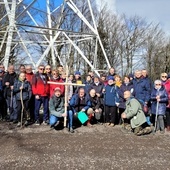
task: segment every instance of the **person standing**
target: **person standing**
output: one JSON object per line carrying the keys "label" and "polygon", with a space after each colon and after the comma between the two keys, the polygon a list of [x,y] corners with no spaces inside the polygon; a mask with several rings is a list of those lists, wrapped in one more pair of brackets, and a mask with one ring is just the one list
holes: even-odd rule
{"label": "person standing", "polygon": [[35,108],[34,112],[35,118],[35,123],[36,125],[40,125],[40,122],[39,113],[41,105],[43,104],[43,124],[46,125],[47,125],[48,120],[48,116],[49,98],[50,93],[49,84],[47,84],[48,78],[46,74],[44,72],[45,68],[44,65],[39,65],[38,70],[38,72],[33,76],[32,85],[33,94],[35,95]]}
{"label": "person standing", "polygon": [[15,96],[13,93],[13,89],[14,81],[16,80],[17,76],[17,74],[16,73],[13,65],[10,65],[8,68],[8,70],[6,74],[5,74],[3,78],[3,83],[4,95],[7,105],[8,110],[9,108],[9,121],[13,121],[13,123],[17,123],[17,108]]}
{"label": "person standing", "polygon": [[[13,92],[16,98],[17,110],[17,116],[18,122],[17,126],[21,126],[22,118],[21,119],[21,114],[23,114],[23,118],[26,120],[24,124],[27,125],[28,125],[29,111],[29,106],[28,108],[29,101],[31,98],[32,93],[31,86],[29,82],[29,81],[26,80],[26,76],[25,73],[21,73],[20,72],[19,77],[14,83],[14,85]],[[23,108],[23,113],[21,113],[22,111]]]}
{"label": "person standing", "polygon": [[[162,83],[161,80],[155,80],[154,84],[154,88],[152,89],[151,96],[151,111],[154,116],[155,120],[158,120],[154,123],[156,123],[156,131],[159,131],[159,129],[161,133],[164,133],[165,132],[164,117],[164,116],[166,112],[166,107],[168,100],[168,95],[164,87],[163,85],[162,87]],[[156,119],[155,117],[156,115]]]}
{"label": "person standing", "polygon": [[115,84],[114,79],[112,76],[109,76],[108,79],[108,83],[104,89],[103,90],[104,94],[105,92],[104,99],[105,111],[106,125],[109,126],[114,127],[116,119],[117,111],[117,106],[119,105],[119,101],[118,88]]}

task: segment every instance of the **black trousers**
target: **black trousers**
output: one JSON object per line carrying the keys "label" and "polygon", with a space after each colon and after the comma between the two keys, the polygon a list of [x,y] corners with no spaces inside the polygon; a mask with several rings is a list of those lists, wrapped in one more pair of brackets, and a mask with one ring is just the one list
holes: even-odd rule
{"label": "black trousers", "polygon": [[170,126],[170,108],[167,108],[166,113],[166,125],[169,126]]}
{"label": "black trousers", "polygon": [[117,111],[117,107],[115,106],[107,106],[106,104],[105,109],[106,114],[105,112],[106,119],[106,123],[114,123],[115,125]]}

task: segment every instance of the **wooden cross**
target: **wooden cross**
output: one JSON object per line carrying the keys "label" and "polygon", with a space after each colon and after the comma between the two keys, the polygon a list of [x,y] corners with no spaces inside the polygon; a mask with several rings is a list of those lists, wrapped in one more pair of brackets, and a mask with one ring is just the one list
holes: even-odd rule
{"label": "wooden cross", "polygon": [[[66,66],[66,81],[62,83],[58,82],[52,82],[48,81],[47,83],[49,84],[64,85],[65,87],[65,112],[67,115],[67,108],[68,98],[67,100],[68,92],[68,87],[69,85],[76,86],[85,86],[85,84],[80,84],[72,83],[68,83],[68,66]],[[67,117],[64,117],[64,127],[66,127]]]}

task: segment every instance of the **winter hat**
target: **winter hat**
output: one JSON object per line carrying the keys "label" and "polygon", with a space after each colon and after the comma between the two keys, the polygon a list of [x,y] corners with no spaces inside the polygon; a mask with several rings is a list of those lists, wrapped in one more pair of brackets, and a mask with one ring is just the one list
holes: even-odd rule
{"label": "winter hat", "polygon": [[113,80],[114,82],[114,77],[113,76],[109,76],[108,75],[107,80]]}
{"label": "winter hat", "polygon": [[128,76],[130,78],[134,78],[134,76],[131,72]]}
{"label": "winter hat", "polygon": [[57,86],[54,90],[54,92],[59,91],[61,92],[61,89],[58,87]]}
{"label": "winter hat", "polygon": [[75,75],[81,75],[80,71],[75,71]]}

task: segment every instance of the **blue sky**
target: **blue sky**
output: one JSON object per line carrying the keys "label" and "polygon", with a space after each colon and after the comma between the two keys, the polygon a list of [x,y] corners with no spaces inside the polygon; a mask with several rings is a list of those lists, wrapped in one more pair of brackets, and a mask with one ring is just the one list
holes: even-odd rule
{"label": "blue sky", "polygon": [[[132,16],[136,15],[141,16],[141,17],[146,19],[146,21],[156,23],[160,23],[161,28],[166,32],[169,34],[170,34],[170,9],[169,11],[170,4],[170,0],[96,0],[97,4],[99,8],[106,3],[108,3],[108,6],[112,11],[117,13],[118,15],[124,13],[128,16]],[[63,0],[55,0],[56,5],[62,4]],[[43,1],[42,0],[38,0],[41,5]]]}

